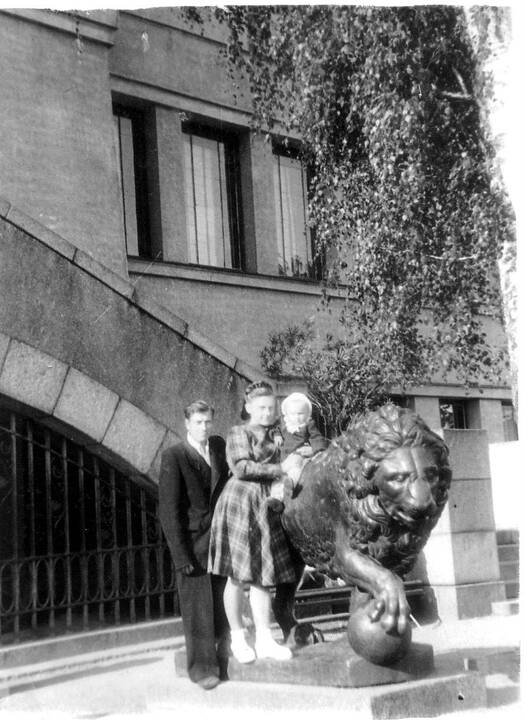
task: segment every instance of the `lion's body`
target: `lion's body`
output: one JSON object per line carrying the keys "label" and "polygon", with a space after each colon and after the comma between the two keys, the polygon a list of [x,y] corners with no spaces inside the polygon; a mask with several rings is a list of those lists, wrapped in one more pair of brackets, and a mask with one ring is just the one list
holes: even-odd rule
{"label": "lion's body", "polygon": [[[289,537],[302,556],[305,562],[332,576],[336,571],[334,564],[337,527],[342,530],[350,547],[370,556],[387,568],[399,574],[404,574],[410,570],[418,553],[424,546],[446,503],[450,477],[446,448],[441,438],[433,433],[415,414],[389,404],[356,420],[347,432],[332,442],[327,450],[319,454],[304,467],[301,479],[301,491],[287,499],[282,521]],[[432,449],[437,457],[442,475],[434,493],[436,510],[409,527],[390,517],[379,502],[375,476],[377,465],[394,450],[406,446],[423,446]]]}
{"label": "lion's body", "polygon": [[[438,520],[447,499],[451,476],[448,460],[448,451],[442,439],[430,430],[418,416],[391,403],[357,418],[346,432],[306,465],[301,475],[299,488],[286,498],[282,521],[290,540],[305,562],[332,577],[338,576],[385,602],[390,593],[400,592],[392,575],[402,576],[410,570]],[[397,464],[403,462],[399,490]]]}

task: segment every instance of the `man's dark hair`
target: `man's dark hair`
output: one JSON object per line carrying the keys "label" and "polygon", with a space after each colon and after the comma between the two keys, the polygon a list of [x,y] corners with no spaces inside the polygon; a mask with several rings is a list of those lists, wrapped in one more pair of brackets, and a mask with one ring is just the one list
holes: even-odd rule
{"label": "man's dark hair", "polygon": [[200,413],[206,413],[210,412],[212,417],[214,416],[214,408],[208,403],[202,400],[196,400],[187,406],[184,410],[184,415],[187,420],[189,420],[193,414]]}

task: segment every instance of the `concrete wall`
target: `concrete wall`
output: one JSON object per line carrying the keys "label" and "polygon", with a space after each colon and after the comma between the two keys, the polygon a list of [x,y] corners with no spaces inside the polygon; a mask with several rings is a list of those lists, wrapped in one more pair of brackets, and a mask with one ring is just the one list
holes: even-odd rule
{"label": "concrete wall", "polygon": [[440,617],[444,620],[479,616],[491,614],[491,602],[505,599],[504,585],[500,580],[490,474],[487,436],[485,431],[475,430],[443,430],[444,439],[450,450],[450,460],[453,471],[453,478],[447,505],[424,550],[429,581],[436,595]]}
{"label": "concrete wall", "polygon": [[[15,14],[0,12],[0,95],[2,99],[2,144],[0,152],[0,193],[14,205],[83,250],[91,253],[109,268],[122,275],[127,273],[114,141],[108,60],[108,50],[114,27],[82,19],[77,26],[73,18],[48,11],[14,11]],[[75,33],[78,26],[80,38]]]}
{"label": "concrete wall", "polygon": [[[182,265],[154,264],[138,261],[130,261],[130,275],[144,291],[189,322],[197,323],[208,336],[255,367],[261,366],[259,354],[268,340],[269,334],[313,318],[320,331],[338,330],[336,326],[329,328],[327,315],[318,312],[320,292],[317,283],[283,278],[218,271],[212,268],[186,267]],[[408,389],[408,394],[413,395],[414,408],[432,428],[440,428],[438,397],[469,398],[473,412],[469,418],[474,424],[470,427],[486,429],[494,441],[503,440],[503,427],[501,415],[501,400],[510,398],[510,390],[505,386],[483,386],[483,393],[478,389],[469,389],[454,383],[449,385],[439,381],[426,387]],[[501,329],[496,326],[489,333],[491,341],[499,341]]]}
{"label": "concrete wall", "polygon": [[[165,91],[204,100],[208,103],[248,111],[249,96],[243,85],[237,93],[237,103],[234,98],[235,90],[229,75],[227,60],[218,53],[221,46],[217,39],[209,39],[201,35],[199,27],[187,25],[179,20],[177,12],[162,12],[170,9],[153,9],[140,12],[121,12],[110,61],[110,71],[115,76],[134,80],[143,84],[161,88]],[[221,30],[216,38],[223,37]]]}
{"label": "concrete wall", "polygon": [[203,398],[215,405],[218,431],[225,434],[230,426],[238,422],[246,384],[261,375],[128,283],[61,238],[35,223],[7,204],[0,202],[0,286],[2,290],[2,312],[0,316],[0,395],[34,411],[40,419],[64,432],[64,423],[70,427],[72,437],[103,455],[108,450],[110,462],[127,464],[126,470],[145,474],[156,480],[158,456],[162,448],[184,434],[183,408],[194,399]]}
{"label": "concrete wall", "polygon": [[269,333],[303,321],[317,312],[318,296],[316,290],[310,294],[302,292],[301,285],[295,293],[287,290],[295,281],[251,283],[250,277],[242,284],[212,284],[206,280],[207,273],[203,273],[203,279],[174,279],[159,277],[132,276],[137,280],[137,285],[152,297],[189,321],[198,325],[204,333],[216,342],[234,351],[244,360],[254,366],[260,366],[259,352],[267,342]]}

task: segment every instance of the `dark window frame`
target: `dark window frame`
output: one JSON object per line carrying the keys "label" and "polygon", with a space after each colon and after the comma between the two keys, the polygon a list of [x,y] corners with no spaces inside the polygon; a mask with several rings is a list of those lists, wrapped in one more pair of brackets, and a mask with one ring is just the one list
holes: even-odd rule
{"label": "dark window frame", "polygon": [[317,252],[316,241],[316,235],[315,230],[307,223],[307,204],[309,196],[309,188],[311,177],[309,166],[303,161],[301,151],[295,142],[288,142],[284,139],[278,139],[274,138],[272,142],[272,154],[275,155],[300,160],[305,174],[305,188],[306,206],[305,210],[306,228],[306,232],[309,236],[309,244],[311,252],[311,259],[309,263],[307,276],[289,275],[279,275],[283,277],[294,280],[320,280],[323,278],[325,265],[325,252]]}
{"label": "dark window frame", "polygon": [[[502,414],[503,434],[505,442],[511,442],[519,440],[518,429],[517,423],[514,412],[514,406],[512,401],[505,401],[501,401]],[[511,417],[506,419],[504,409],[509,407],[511,411]],[[507,422],[511,424],[507,426]]]}
{"label": "dark window frame", "polygon": [[[153,246],[151,234],[151,227],[149,203],[149,186],[147,160],[147,146],[148,140],[146,130],[146,119],[144,110],[136,107],[130,107],[119,102],[113,102],[113,115],[131,120],[134,161],[134,175],[135,191],[138,256],[128,252],[128,242],[127,246],[127,256],[149,259],[153,259]],[[122,175],[122,148],[119,146],[119,160],[121,164],[121,177]],[[123,190],[121,187],[122,200],[124,204]],[[124,225],[126,241],[126,225],[125,221]]]}
{"label": "dark window frame", "polygon": [[[468,416],[469,418],[467,400],[455,398],[454,399],[446,398],[440,398],[439,401],[440,417],[441,427],[447,429],[469,429]],[[448,405],[452,405],[452,414],[453,426],[444,425],[444,415],[441,408]]]}
{"label": "dark window frame", "polygon": [[236,132],[220,129],[208,124],[193,120],[182,122],[182,132],[191,135],[220,142],[224,144],[227,200],[227,210],[229,229],[231,240],[231,256],[232,268],[224,268],[216,266],[209,266],[198,263],[199,267],[214,267],[218,269],[235,270],[245,272],[246,264],[245,246],[243,228],[242,194],[241,183],[240,148],[239,136]]}

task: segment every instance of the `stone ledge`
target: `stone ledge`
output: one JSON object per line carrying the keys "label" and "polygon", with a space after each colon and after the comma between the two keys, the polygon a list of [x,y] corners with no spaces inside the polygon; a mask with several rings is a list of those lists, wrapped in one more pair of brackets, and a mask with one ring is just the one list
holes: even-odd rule
{"label": "stone ledge", "polygon": [[40,9],[1,9],[3,13],[9,14],[27,21],[46,26],[76,36],[78,31],[81,38],[101,43],[109,46],[113,45],[113,36],[117,27],[115,17],[107,13],[104,20],[100,10],[95,15],[93,11],[90,17],[86,12],[77,14]]}
{"label": "stone ledge", "polygon": [[229,368],[234,369],[237,362],[238,358],[228,351],[207,338],[207,337],[187,325],[187,331],[185,336],[188,341],[195,345],[208,354],[217,359]]}
{"label": "stone ledge", "polygon": [[11,206],[10,202],[9,202],[5,199],[0,197],[0,217],[7,218],[7,215]]}
{"label": "stone ledge", "polygon": [[490,581],[486,582],[461,584],[445,584],[431,583],[430,585],[437,599],[439,614],[443,621],[463,620],[491,615],[493,602],[505,600],[505,590],[503,581]]}
{"label": "stone ledge", "polygon": [[276,388],[276,381],[266,375],[248,363],[238,358],[237,358],[233,368],[235,372],[253,382],[259,380],[264,380],[270,383],[272,386]]}
{"label": "stone ledge", "polygon": [[507,600],[502,600],[491,602],[491,607],[492,615],[499,616],[506,616],[515,615],[519,614],[519,599],[509,599]]}
{"label": "stone ledge", "polygon": [[188,329],[188,324],[169,310],[152,299],[149,294],[140,288],[135,287],[132,300],[137,306],[157,320],[184,337],[187,333]]}
{"label": "stone ledge", "polygon": [[0,651],[0,667],[2,676],[12,679],[29,672],[37,673],[51,664],[63,670],[67,668],[73,655],[76,659],[83,657],[94,659],[96,652],[100,658],[120,648],[125,655],[140,650],[144,652],[147,643],[149,650],[157,649],[158,645],[174,647],[184,642],[181,617],[170,619],[158,620],[109,628],[88,630],[58,637],[26,642],[15,645],[2,647]]}
{"label": "stone ledge", "polygon": [[63,238],[32,218],[11,205],[5,217],[7,221],[19,228],[38,241],[46,245],[56,252],[72,261],[76,250],[75,246]]}
{"label": "stone ledge", "polygon": [[127,281],[114,272],[110,270],[99,262],[92,256],[80,249],[76,249],[72,262],[77,266],[108,286],[113,290],[126,298],[131,299],[135,290],[133,284]]}
{"label": "stone ledge", "polygon": [[0,332],[0,375],[2,370],[3,364],[7,353],[10,340],[10,337]]}
{"label": "stone ledge", "polygon": [[[128,258],[129,271],[134,274],[183,280],[187,280],[209,284],[216,284],[261,290],[269,290],[294,294],[320,296],[320,285],[313,281],[276,276],[244,273],[237,271],[224,270],[211,267],[189,265],[181,263],[157,262],[153,263],[142,260]],[[338,292],[331,292],[331,297],[339,297]]]}
{"label": "stone ledge", "polygon": [[425,717],[437,716],[458,711],[478,708],[482,709],[486,708],[487,693],[484,676],[476,672],[469,672],[449,677],[417,681],[408,684],[405,688],[394,690],[385,689],[380,695],[371,698],[371,716],[377,720],[394,720],[398,718]]}

